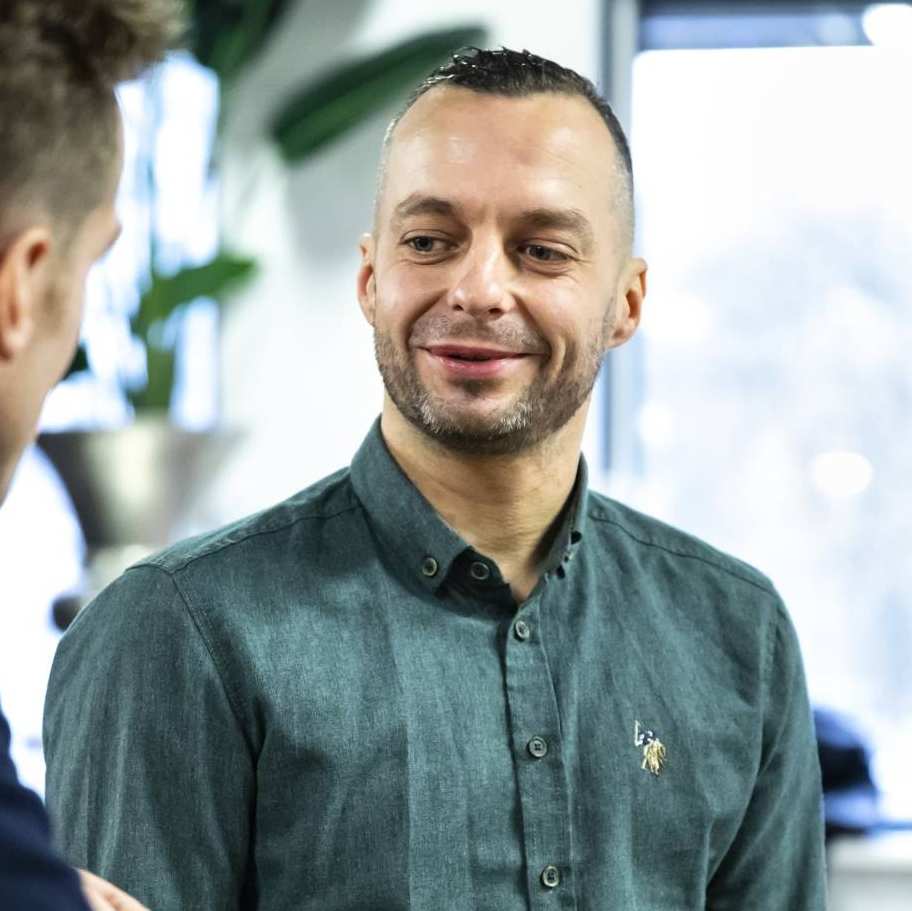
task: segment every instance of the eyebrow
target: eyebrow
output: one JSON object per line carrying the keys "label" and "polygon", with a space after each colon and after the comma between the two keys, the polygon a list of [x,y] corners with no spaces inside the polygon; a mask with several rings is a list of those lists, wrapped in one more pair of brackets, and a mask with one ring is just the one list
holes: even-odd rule
{"label": "eyebrow", "polygon": [[[565,231],[575,235],[584,249],[589,251],[594,243],[594,233],[591,223],[580,210],[572,208],[564,209],[538,207],[521,212],[515,220],[528,228]],[[455,217],[461,214],[461,207],[444,198],[414,193],[394,208],[393,221],[397,224],[410,217],[424,215],[436,215],[446,217]]]}
{"label": "eyebrow", "polygon": [[394,222],[400,222],[406,218],[418,215],[437,215],[449,217],[459,214],[460,208],[451,202],[443,198],[413,193],[402,202],[398,204],[394,210],[393,217]]}

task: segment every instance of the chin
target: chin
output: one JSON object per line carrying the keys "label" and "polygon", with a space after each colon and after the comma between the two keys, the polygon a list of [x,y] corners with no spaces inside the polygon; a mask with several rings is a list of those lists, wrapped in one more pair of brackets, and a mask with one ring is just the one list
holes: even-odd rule
{"label": "chin", "polygon": [[460,407],[445,407],[426,398],[413,413],[406,415],[413,425],[426,436],[448,449],[468,454],[487,455],[502,455],[520,453],[539,440],[530,408],[524,403],[515,403],[497,408],[484,410]]}

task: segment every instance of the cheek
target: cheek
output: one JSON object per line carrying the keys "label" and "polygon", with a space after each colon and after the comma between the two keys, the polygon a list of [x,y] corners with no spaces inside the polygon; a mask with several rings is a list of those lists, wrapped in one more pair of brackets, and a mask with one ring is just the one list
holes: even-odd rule
{"label": "cheek", "polygon": [[402,339],[407,339],[414,323],[438,301],[443,294],[439,277],[435,281],[430,279],[428,273],[432,270],[417,270],[405,267],[392,267],[376,282],[375,317],[377,328],[381,328]]}
{"label": "cheek", "polygon": [[66,370],[78,344],[84,307],[86,272],[80,272],[75,278],[60,283],[56,290],[54,303],[54,346],[59,362],[56,366]]}
{"label": "cheek", "polygon": [[83,317],[86,293],[86,278],[84,273],[70,288],[66,297],[63,302],[64,306],[64,331],[67,344],[75,347],[79,335]]}
{"label": "cheek", "polygon": [[575,288],[560,290],[564,293],[555,293],[559,290],[551,288],[537,294],[530,293],[524,299],[528,316],[545,336],[553,348],[559,351],[583,346],[592,330],[592,320],[590,308]]}

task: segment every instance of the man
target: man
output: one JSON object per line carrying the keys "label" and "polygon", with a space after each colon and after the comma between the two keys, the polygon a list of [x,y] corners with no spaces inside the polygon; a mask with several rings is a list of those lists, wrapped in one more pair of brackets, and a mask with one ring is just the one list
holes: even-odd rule
{"label": "man", "polygon": [[[117,82],[134,77],[161,57],[176,33],[177,9],[169,0],[4,0],[0,10],[0,340],[0,503],[6,494],[19,457],[34,435],[42,401],[72,360],[79,331],[85,279],[90,266],[113,243],[120,229],[114,207],[122,155],[121,124],[113,88]],[[53,854],[49,844],[47,820],[39,798],[19,784],[9,752],[10,730],[0,713],[0,908],[16,911],[83,909],[138,909],[140,905],[118,889],[86,871],[78,876]],[[83,734],[75,729],[68,736],[77,741]]]}
{"label": "man", "polygon": [[[798,647],[780,598],[762,574],[683,534],[589,491],[580,446],[591,391],[604,353],[629,339],[639,323],[647,265],[632,254],[632,177],[626,140],[611,111],[582,77],[531,54],[502,50],[457,57],[425,81],[387,135],[372,234],[364,237],[358,291],[386,388],[383,412],[351,465],[271,510],[150,558],[131,569],[78,618],[59,646],[47,701],[48,791],[71,861],[92,865],[161,909],[475,909],[480,908],[823,909],[819,774]],[[72,747],[76,730],[93,732]]]}

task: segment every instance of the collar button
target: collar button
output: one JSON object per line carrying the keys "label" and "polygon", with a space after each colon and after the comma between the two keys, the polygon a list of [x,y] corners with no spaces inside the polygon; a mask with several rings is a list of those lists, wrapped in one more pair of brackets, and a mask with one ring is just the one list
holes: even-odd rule
{"label": "collar button", "polygon": [[421,569],[424,576],[428,577],[432,577],[436,575],[439,567],[437,560],[430,556],[424,558]]}
{"label": "collar button", "polygon": [[469,572],[472,578],[477,581],[485,581],[490,577],[491,571],[487,564],[480,561],[476,561],[471,564]]}

